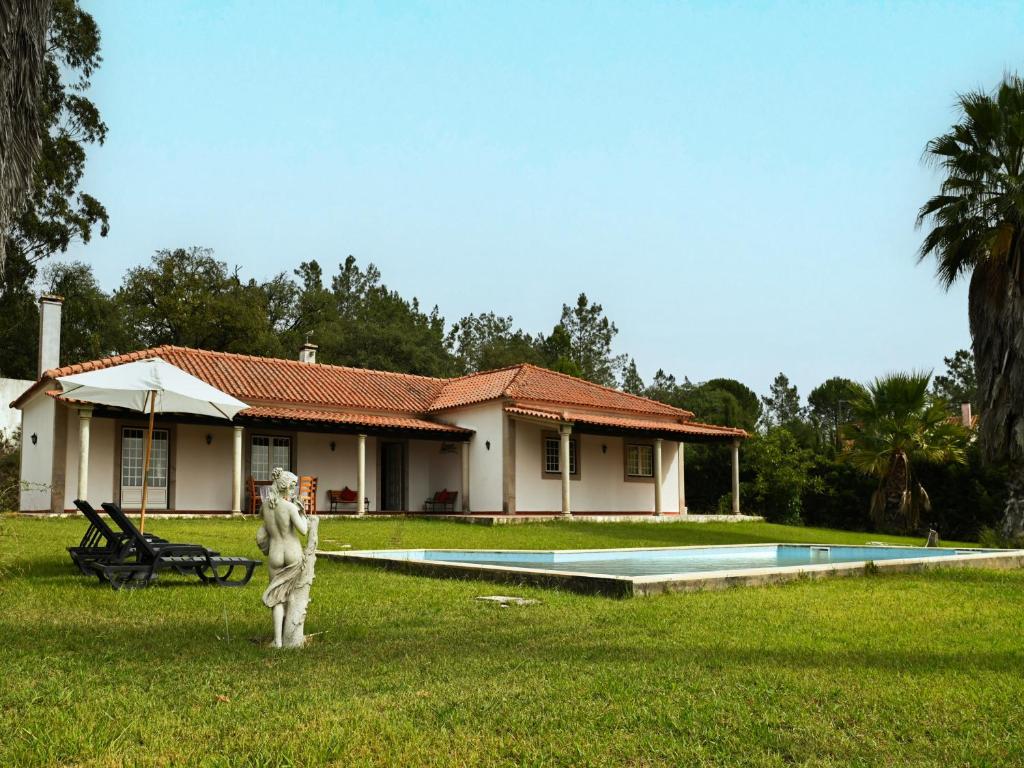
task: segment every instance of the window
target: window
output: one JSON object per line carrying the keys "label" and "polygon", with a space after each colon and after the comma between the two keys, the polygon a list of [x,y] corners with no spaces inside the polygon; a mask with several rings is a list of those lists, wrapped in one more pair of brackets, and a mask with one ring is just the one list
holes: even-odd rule
{"label": "window", "polygon": [[254,435],[251,441],[251,447],[250,468],[253,479],[257,481],[270,481],[272,469],[279,467],[285,470],[291,470],[290,452],[291,446],[291,439],[287,437]]}
{"label": "window", "polygon": [[626,444],[626,477],[649,478],[653,477],[653,447],[649,445],[644,445]]}
{"label": "window", "polygon": [[[545,436],[544,440],[543,461],[543,470],[545,474],[561,474],[560,459],[560,436]],[[569,438],[569,475],[578,475],[577,454],[577,442],[575,438]]]}
{"label": "window", "polygon": [[[122,432],[121,473],[121,485],[127,487],[141,488],[144,462],[145,458],[146,429],[138,428],[124,428]],[[168,480],[168,430],[155,429],[153,433],[153,438],[148,476],[148,487],[153,488],[166,488]]]}

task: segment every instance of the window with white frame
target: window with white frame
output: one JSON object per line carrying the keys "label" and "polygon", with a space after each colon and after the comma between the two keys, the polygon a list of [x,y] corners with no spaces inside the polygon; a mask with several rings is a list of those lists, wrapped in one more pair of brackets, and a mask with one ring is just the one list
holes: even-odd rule
{"label": "window with white frame", "polygon": [[649,445],[635,444],[627,444],[626,449],[626,474],[628,477],[643,478],[649,478],[653,477],[653,446]]}
{"label": "window with white frame", "polygon": [[[545,474],[561,474],[560,457],[560,436],[545,436],[544,440],[543,461],[543,470]],[[569,475],[574,475],[578,474],[577,455],[577,442],[575,438],[569,438]]]}
{"label": "window with white frame", "polygon": [[291,438],[278,436],[253,435],[251,440],[250,471],[254,481],[269,481],[274,468],[279,467],[290,472],[291,466],[290,454],[291,450]]}
{"label": "window with white frame", "polygon": [[[121,460],[121,484],[125,487],[141,488],[145,455],[146,430],[142,428],[123,428],[122,433]],[[169,436],[167,430],[155,429],[153,434],[148,475],[148,487],[153,488],[167,488],[168,476],[168,450]]]}

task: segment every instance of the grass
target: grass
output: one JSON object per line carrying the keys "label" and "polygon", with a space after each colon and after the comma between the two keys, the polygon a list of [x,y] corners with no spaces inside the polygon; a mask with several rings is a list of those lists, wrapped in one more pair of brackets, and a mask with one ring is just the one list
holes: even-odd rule
{"label": "grass", "polygon": [[[598,765],[679,766],[1020,765],[1022,754],[1024,571],[940,570],[918,575],[875,576],[623,601],[554,591],[401,575],[356,565],[320,562],[307,625],[314,642],[301,652],[274,652],[256,641],[269,633],[269,616],[260,602],[265,570],[244,590],[212,589],[174,581],[136,592],[116,593],[74,573],[62,548],[82,535],[80,521],[0,518],[0,671],[0,766]],[[432,521],[323,521],[323,546],[583,547],[788,541],[857,542],[887,537],[756,524],[550,524],[487,528]],[[228,553],[255,554],[253,521],[153,521],[153,531],[175,539],[200,541]],[[473,600],[475,595],[511,592],[540,599],[540,605],[505,609]]]}

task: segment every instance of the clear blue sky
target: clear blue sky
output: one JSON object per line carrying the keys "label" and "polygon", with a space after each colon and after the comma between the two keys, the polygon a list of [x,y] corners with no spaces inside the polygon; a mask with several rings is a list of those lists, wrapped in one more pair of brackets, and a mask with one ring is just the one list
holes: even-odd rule
{"label": "clear blue sky", "polygon": [[111,234],[69,253],[93,264],[103,285],[114,288],[125,270],[163,247],[202,245],[261,280],[315,257],[330,274],[347,254],[379,265],[389,285],[454,319],[488,309],[513,316],[527,331],[550,330],[562,305],[584,290],[619,325],[616,350],[634,355],[645,380],[659,367],[694,380],[735,376],[762,393],[782,369],[806,392],[831,375],[863,380],[893,368],[942,368],[942,357],[968,344],[965,287],[942,293],[929,265],[916,266],[915,210],[936,189],[937,174],[920,163],[924,143],[953,123],[956,92],[996,83],[1004,71],[1022,68],[1023,7],[1020,3],[831,3],[815,9],[804,3],[403,3],[139,2],[83,0],[102,30],[104,61],[91,92],[111,130],[106,145],[91,152],[85,187],[108,205]]}

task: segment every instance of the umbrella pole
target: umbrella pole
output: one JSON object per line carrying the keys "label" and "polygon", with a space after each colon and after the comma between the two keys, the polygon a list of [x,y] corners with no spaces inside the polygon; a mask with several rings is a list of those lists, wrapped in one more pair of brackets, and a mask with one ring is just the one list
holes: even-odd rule
{"label": "umbrella pole", "polygon": [[140,513],[140,532],[144,533],[145,523],[145,515],[147,502],[148,488],[148,471],[150,463],[154,424],[156,390],[150,392],[150,399],[151,403],[145,455],[144,460],[142,497]]}

